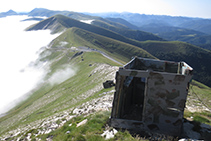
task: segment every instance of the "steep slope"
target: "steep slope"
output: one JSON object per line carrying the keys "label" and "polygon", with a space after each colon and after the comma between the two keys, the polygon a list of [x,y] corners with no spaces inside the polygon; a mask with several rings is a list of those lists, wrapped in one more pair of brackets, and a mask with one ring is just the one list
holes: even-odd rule
{"label": "steep slope", "polygon": [[[37,63],[41,63],[48,62],[48,66],[49,70],[44,80],[46,80],[30,93],[34,93],[32,94],[23,102],[12,110],[5,116],[0,119],[0,136],[9,130],[13,130],[11,134],[9,132],[8,134],[13,136],[16,134],[20,136],[19,134],[24,134],[33,129],[45,130],[43,125],[41,128],[42,123],[48,119],[48,117],[52,117],[59,114],[63,111],[68,109],[70,112],[75,107],[84,103],[90,100],[98,97],[104,92],[110,91],[114,88],[105,90],[104,91],[102,83],[108,80],[114,80],[116,69],[119,68],[114,66],[118,64],[111,61],[104,57],[100,53],[94,52],[75,52],[74,50],[66,49],[57,49],[55,52],[55,49],[44,49]],[[75,73],[72,75],[67,75],[71,70]],[[61,78],[66,78],[62,81],[57,81],[63,79]],[[20,127],[22,129],[19,131]]]}
{"label": "steep slope", "polygon": [[104,18],[106,19],[114,22],[119,23],[126,26],[131,29],[137,30],[140,29],[136,26],[121,18]]}
{"label": "steep slope", "polygon": [[[79,50],[73,50],[67,46],[53,46],[50,48],[46,48],[41,52],[40,57],[37,63],[48,63],[49,70],[44,83],[42,84],[36,89],[32,91],[33,94],[26,100],[12,110],[4,117],[0,118],[0,139],[4,140],[30,140],[28,139],[37,140],[83,140],[104,140],[103,132],[109,130],[113,130],[113,128],[107,126],[107,122],[110,115],[110,110],[113,97],[114,88],[104,89],[102,83],[108,80],[115,80],[115,73],[118,67],[115,67],[117,64],[107,59],[97,52],[83,52]],[[208,100],[210,96],[207,92],[211,89],[195,81],[192,90],[201,96],[206,93]],[[75,69],[76,74],[72,76],[66,76],[67,79],[59,83],[52,83],[52,76],[58,75],[61,79],[68,69]],[[124,132],[118,131],[117,136],[113,140],[123,139],[136,140],[128,132]],[[74,28],[68,30],[73,30],[76,35],[75,39],[79,38],[76,42],[83,41],[83,38],[80,38],[81,29]],[[57,42],[64,43],[64,36],[60,35]],[[190,119],[190,116],[196,117],[191,113],[187,112],[186,117]],[[79,44],[74,42],[72,38],[72,44]],[[207,118],[210,114],[207,113],[206,119],[209,121]],[[84,125],[79,126],[83,121]],[[97,36],[97,40],[101,39]],[[194,103],[190,103],[191,107]],[[206,118],[204,114],[202,118]],[[67,35],[71,38],[70,34]],[[137,138],[138,141],[141,138]],[[103,111],[99,113],[98,111]]]}
{"label": "steep slope", "polygon": [[[88,31],[80,28],[73,27],[68,29],[50,43],[49,47],[43,49],[35,65],[46,64],[47,73],[41,85],[32,91],[28,99],[24,101],[0,119],[0,140],[55,140],[104,140],[104,137],[100,136],[106,131],[113,130],[113,128],[107,126],[107,122],[110,115],[110,109],[113,98],[114,88],[104,89],[102,83],[108,80],[114,80],[116,71],[119,65],[103,56],[98,50],[105,52],[108,55],[125,64],[131,57],[136,55],[142,57],[156,58],[144,50],[136,46],[94,33]],[[197,57],[195,52],[191,53],[194,50],[201,52],[200,56],[207,55],[203,51],[191,45],[180,42],[163,42],[157,41],[139,42],[137,41],[136,43],[158,56],[163,51],[165,56],[170,53],[168,60],[172,60],[171,55],[176,58],[188,54],[192,57]],[[195,105],[190,99],[189,110],[196,105],[202,107],[198,101],[196,102],[194,92],[208,105],[210,105],[210,88],[194,81],[194,82],[190,89]],[[195,121],[199,121],[196,117],[200,117],[205,119],[205,123],[210,123],[210,114],[205,112],[199,116],[194,113],[187,112],[186,117],[189,118],[193,116]],[[127,132],[119,131],[113,140],[119,140],[124,139],[131,140],[135,139]],[[84,46],[89,48],[89,50],[81,50],[80,46]],[[68,74],[69,71],[74,71],[73,75]],[[78,126],[82,121],[85,125]],[[98,111],[106,111],[99,114]],[[196,125],[196,128],[202,126]],[[179,53],[175,55],[175,57],[173,53]],[[138,141],[140,138],[136,137]]]}
{"label": "steep slope", "polygon": [[163,41],[163,39],[151,33],[146,32],[138,30],[133,30],[126,28],[122,28],[118,26],[119,27],[115,26],[112,26],[107,23],[109,22],[105,22],[101,20],[95,20],[91,23],[94,25],[98,25],[96,26],[102,27],[115,32],[128,38],[133,39],[140,41],[153,40]]}
{"label": "steep slope", "polygon": [[133,42],[132,40],[128,39],[125,37],[121,35],[106,29],[96,26],[84,23],[77,20],[75,20],[66,16],[60,15],[55,15],[34,25],[31,26],[26,29],[27,31],[34,30],[48,29],[52,30],[52,33],[57,33],[55,32],[63,31],[63,30],[68,28],[75,27],[81,28],[88,31],[101,35],[115,39],[122,41]]}
{"label": "steep slope", "polygon": [[93,49],[97,49],[104,52],[113,58],[114,58],[120,62],[128,62],[131,58],[132,57],[137,56],[149,58],[156,58],[144,50],[136,46],[129,44],[103,36],[96,34],[93,33],[79,28],[74,27],[65,31],[65,32],[55,39],[50,43],[52,48],[57,47],[61,47],[61,42],[65,42],[65,45],[62,47],[66,47],[70,48],[73,46],[77,46],[75,47],[81,46],[88,47]]}
{"label": "steep slope", "polygon": [[[135,40],[130,39],[109,30],[92,25],[80,22],[76,20],[60,15],[56,15],[40,22],[37,24],[27,29],[29,30],[50,29],[54,31],[54,32],[59,30],[61,31],[65,29],[73,27],[77,27],[102,36],[106,37],[126,43],[141,48],[145,50],[154,56],[160,59],[178,61],[184,61],[188,63],[189,65],[193,66],[196,72],[193,78],[209,86],[211,86],[211,77],[210,73],[211,68],[209,64],[208,63],[210,60],[211,56],[210,51],[205,50],[189,44],[182,42],[168,42],[150,41],[142,42]],[[102,48],[107,47],[109,43],[109,41],[102,43],[100,42],[104,40],[104,38],[103,38],[99,41],[97,40],[96,42],[95,37],[91,37],[93,38],[89,38],[88,43],[92,41],[92,44],[97,45]],[[83,37],[84,42],[88,42],[85,39],[89,37],[84,32],[84,34],[79,35]],[[123,50],[127,50],[126,48]],[[111,48],[114,49],[116,48]]]}
{"label": "steep slope", "polygon": [[192,21],[188,21],[181,24],[178,26],[181,27],[195,30],[211,35],[211,20],[209,19],[193,19]]}
{"label": "steep slope", "polygon": [[[187,42],[201,47],[206,49],[210,49],[211,47],[210,41],[211,42],[209,35],[210,35],[210,26],[211,20],[209,19],[192,18],[184,17],[177,17],[153,15],[145,15],[130,13],[103,13],[101,14],[92,14],[94,15],[101,16],[116,22],[118,22],[124,25],[128,25],[127,27],[132,28],[130,29],[138,28],[139,30],[149,32],[159,36],[160,37],[164,39],[173,41],[175,40]],[[135,27],[128,23],[124,21],[125,19],[126,20],[135,25],[137,25]],[[123,20],[121,20],[120,21],[121,17]]]}
{"label": "steep slope", "polygon": [[190,44],[182,42],[176,42],[178,41],[172,42],[162,42],[152,41],[150,42],[144,42],[142,48],[149,52],[151,54],[160,59],[166,60],[183,61],[187,62],[188,64],[194,68],[194,79],[195,79],[209,86],[211,86],[211,68],[209,64],[210,64],[211,58],[211,51],[205,50],[196,46],[194,46]]}
{"label": "steep slope", "polygon": [[[153,41],[137,42],[137,46],[135,46],[116,41],[112,39],[106,38],[102,36],[99,36],[96,34],[79,29],[73,28],[71,33],[74,32],[74,34],[67,33],[63,34],[59,38],[54,40],[54,46],[59,46],[59,41],[63,40],[68,43],[65,47],[78,46],[84,46],[98,49],[103,51],[115,58],[121,62],[120,60],[129,61],[131,57],[136,56],[148,57],[152,58],[152,56],[146,53],[143,55],[144,51],[138,50],[137,47],[141,48],[159,59],[177,61],[185,61],[194,68],[194,79],[195,79],[211,87],[211,68],[209,64],[211,60],[211,52],[184,42],[164,41]],[[125,57],[118,57],[120,55]],[[77,34],[77,39],[75,38]]]}
{"label": "steep slope", "polygon": [[181,41],[193,44],[201,47],[206,49],[210,49],[211,47],[211,36],[209,35],[195,30],[178,27],[168,26],[153,24],[148,24],[150,25],[145,25],[140,27],[140,29],[144,31],[153,33],[163,38],[164,39],[171,41]]}
{"label": "steep slope", "polygon": [[[66,16],[60,15],[55,15],[32,26],[26,29],[27,30],[34,30],[47,29],[51,29],[52,31],[52,33],[60,32],[67,28],[76,27],[84,29],[97,34],[105,36],[122,41],[129,43],[135,42],[132,39],[135,39],[140,41],[151,40],[164,40],[159,37],[149,33],[141,31],[136,30],[138,31],[127,29],[126,27],[124,28],[118,24],[112,23],[108,21],[102,19],[98,20],[94,20],[92,23],[92,25],[81,22],[77,20],[75,20]],[[130,38],[132,38],[131,39],[127,39]]]}
{"label": "steep slope", "polygon": [[100,18],[96,19],[90,24],[97,25],[104,28],[109,29],[108,27],[118,28],[129,29],[131,29],[129,27],[124,24],[120,23],[121,22],[112,21],[108,19]]}

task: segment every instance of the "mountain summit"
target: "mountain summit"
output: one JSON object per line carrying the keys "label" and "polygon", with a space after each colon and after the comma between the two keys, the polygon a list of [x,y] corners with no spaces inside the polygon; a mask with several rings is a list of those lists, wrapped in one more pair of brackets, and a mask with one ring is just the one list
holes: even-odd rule
{"label": "mountain summit", "polygon": [[18,15],[15,11],[11,10],[8,10],[10,11],[0,13],[0,18],[3,17],[14,15]]}

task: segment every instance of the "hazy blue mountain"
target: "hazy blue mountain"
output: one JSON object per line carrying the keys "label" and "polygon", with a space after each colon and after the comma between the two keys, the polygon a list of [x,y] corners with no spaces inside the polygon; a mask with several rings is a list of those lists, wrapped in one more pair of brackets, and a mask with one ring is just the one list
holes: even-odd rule
{"label": "hazy blue mountain", "polygon": [[186,42],[199,46],[203,48],[208,49],[210,50],[211,44],[211,36],[205,33],[200,32],[195,30],[185,28],[169,26],[166,26],[154,24],[148,24],[150,25],[145,25],[141,27],[140,26],[140,30],[153,33],[164,39],[171,41],[182,41]]}
{"label": "hazy blue mountain", "polygon": [[27,14],[30,16],[42,16],[49,17],[59,14],[64,15],[70,17],[74,19],[83,20],[87,20],[95,18],[92,16],[86,15],[81,13],[69,11],[58,11],[50,10],[43,8],[36,8],[34,9],[30,12]]}
{"label": "hazy blue mountain", "polygon": [[10,11],[0,13],[0,18],[3,17],[14,15],[18,15],[19,14],[12,10],[8,10]]}
{"label": "hazy blue mountain", "polygon": [[124,19],[133,24],[139,27],[143,25],[145,25],[151,23],[164,23],[168,25],[177,26],[185,22],[191,21],[194,18],[184,17],[176,17],[164,15],[150,15],[135,13],[124,12],[122,13],[110,12],[112,13],[88,13],[91,15],[100,16],[106,18],[120,18]]}
{"label": "hazy blue mountain", "polygon": [[[123,13],[98,13],[92,14],[90,15],[100,16],[125,25],[130,28],[133,29],[138,27],[139,30],[149,32],[159,36],[160,37],[167,40],[174,41],[174,40],[187,42],[201,47],[206,49],[210,49],[211,47],[211,41],[209,36],[211,33],[211,20],[209,19],[196,18],[184,17],[177,17],[161,15],[149,15],[134,13],[129,13],[125,12]],[[119,20],[122,19],[124,20]],[[130,26],[133,25],[135,26]]]}
{"label": "hazy blue mountain", "polygon": [[[102,24],[101,27],[94,25],[81,22],[63,15],[55,15],[40,22],[28,28],[27,30],[33,30],[50,29],[54,33],[61,31],[67,30],[70,28],[74,28],[76,27],[83,31],[76,36],[81,36],[87,44],[91,43],[105,49],[108,46],[113,48],[108,52],[115,52],[116,46],[109,43],[112,42],[104,39],[111,38],[112,40],[116,40],[141,48],[145,50],[154,56],[160,59],[169,60],[184,61],[193,66],[196,73],[193,78],[198,81],[202,82],[210,87],[211,77],[210,77],[211,67],[207,64],[209,64],[211,56],[211,52],[203,49],[199,47],[184,42],[174,41],[153,41],[148,39],[152,38],[147,36],[149,35],[146,31],[146,35],[143,35],[143,32],[139,31],[129,30],[119,28],[119,30],[114,28],[109,30],[105,28],[101,28],[103,27],[103,23],[106,27],[108,25],[96,20],[97,24]],[[140,32],[140,37],[144,38],[144,42],[136,40],[135,37],[131,40],[128,36],[132,37],[138,34]],[[89,35],[94,33],[102,36],[100,40],[97,40],[98,37],[96,35],[90,36]],[[203,35],[205,33],[197,33]],[[188,34],[193,34],[192,31]],[[74,35],[71,36],[75,38]],[[112,28],[113,26],[108,27]],[[183,32],[187,33],[188,31]],[[67,42],[69,41],[64,41]],[[132,51],[135,52],[137,51]]]}
{"label": "hazy blue mountain", "polygon": [[136,26],[125,20],[121,18],[105,18],[105,19],[115,22],[119,23],[128,27],[131,29],[137,30],[140,29]]}
{"label": "hazy blue mountain", "polygon": [[211,19],[193,19],[192,21],[188,21],[184,23],[183,23],[180,25],[178,26],[181,27],[191,29],[203,32],[207,34],[210,34],[211,36]]}
{"label": "hazy blue mountain", "polygon": [[86,13],[94,16],[100,16],[104,18],[121,18],[125,20],[126,20],[132,24],[133,24],[138,27],[139,27],[150,24],[166,25],[176,27],[181,27],[189,29],[191,29],[209,34],[211,34],[211,19],[194,18],[188,17],[175,16],[159,15],[148,15],[136,13],[131,13],[127,12],[119,13],[112,12],[110,13]]}
{"label": "hazy blue mountain", "polygon": [[126,28],[127,27],[123,28],[116,23],[117,24],[114,23],[106,22],[106,20],[95,20],[91,23],[93,24],[87,24],[71,18],[63,15],[56,15],[42,21],[39,23],[28,28],[27,30],[31,30],[46,29],[50,29],[54,32],[51,33],[54,33],[62,31],[67,28],[76,27],[78,27],[88,31],[115,39],[126,42],[131,43],[129,42],[134,42],[134,41],[130,39],[135,39],[140,41],[151,40],[163,40],[163,39],[150,33],[145,32],[136,30],[138,31],[128,29]]}

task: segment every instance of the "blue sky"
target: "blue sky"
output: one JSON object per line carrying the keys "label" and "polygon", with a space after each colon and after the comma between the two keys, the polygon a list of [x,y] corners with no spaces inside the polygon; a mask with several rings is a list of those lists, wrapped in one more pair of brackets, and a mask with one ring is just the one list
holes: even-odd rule
{"label": "blue sky", "polygon": [[8,9],[12,9],[15,11],[19,12],[23,11],[27,12],[30,11],[35,8],[45,8],[53,10],[65,10],[79,12],[130,12],[143,14],[166,15],[179,16],[198,17],[207,18],[211,18],[211,9],[210,11],[211,4],[211,0],[123,0],[101,0],[103,1],[97,0],[61,0],[57,1],[47,0],[5,0],[0,2],[0,12],[4,12],[10,10]]}

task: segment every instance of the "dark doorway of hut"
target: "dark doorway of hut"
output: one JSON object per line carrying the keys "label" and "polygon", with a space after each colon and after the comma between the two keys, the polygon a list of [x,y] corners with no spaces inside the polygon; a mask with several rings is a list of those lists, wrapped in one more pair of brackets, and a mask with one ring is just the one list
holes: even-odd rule
{"label": "dark doorway of hut", "polygon": [[125,80],[123,88],[125,93],[124,92],[123,102],[123,106],[121,111],[122,111],[121,117],[124,119],[133,120],[142,121],[142,116],[144,103],[144,99],[146,82],[146,78],[141,77],[137,77],[127,76],[127,78]]}

